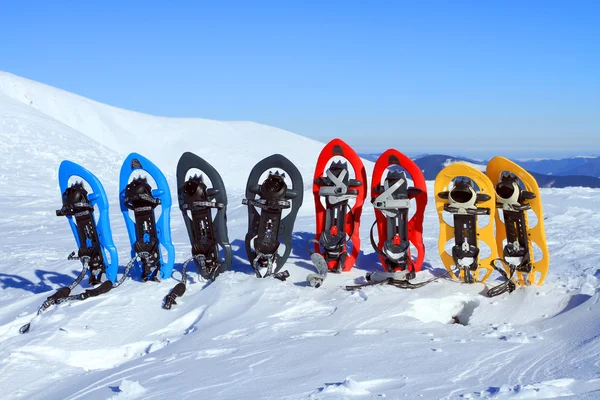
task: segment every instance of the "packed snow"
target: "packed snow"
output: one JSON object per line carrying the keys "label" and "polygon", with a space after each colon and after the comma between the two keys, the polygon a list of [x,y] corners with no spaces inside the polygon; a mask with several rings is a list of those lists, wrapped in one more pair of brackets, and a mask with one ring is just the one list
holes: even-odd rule
{"label": "packed snow", "polygon": [[[550,273],[543,287],[528,287],[491,299],[485,296],[486,289],[500,281],[469,285],[442,279],[414,291],[382,286],[347,292],[341,286],[363,282],[365,273],[381,268],[367,238],[374,215],[371,206],[364,207],[361,232],[363,251],[353,271],[339,275],[330,274],[320,289],[309,287],[304,279],[312,271],[305,243],[315,232],[310,186],[315,163],[323,144],[282,130],[252,123],[154,117],[106,106],[73,94],[0,72],[0,292],[0,381],[3,399],[352,399],[356,398],[495,399],[537,399],[563,397],[590,399],[600,398],[600,304],[599,300],[600,190],[580,188],[542,190],[551,260]],[[130,250],[124,223],[118,207],[118,171],[128,152],[136,151],[156,162],[166,174],[175,195],[175,166],[182,152],[191,151],[210,161],[222,175],[229,193],[229,233],[235,253],[233,271],[223,273],[212,285],[199,281],[194,273],[187,291],[170,312],[161,308],[162,300],[180,277],[181,263],[191,254],[180,210],[172,209],[172,232],[178,258],[173,279],[142,284],[137,274],[107,295],[53,307],[32,322],[30,333],[19,335],[19,327],[30,320],[47,296],[75,279],[81,265],[65,258],[76,247],[66,219],[54,216],[61,203],[56,171],[63,158],[78,162],[101,178],[111,202],[111,224],[120,259],[121,273]],[[240,204],[248,172],[257,161],[273,153],[283,153],[297,165],[304,177],[306,200],[295,226],[293,253],[285,267],[292,275],[286,282],[253,276],[242,245],[246,229],[246,208]],[[417,277],[418,282],[444,272],[437,250],[439,225],[432,199],[433,182],[428,182],[429,199],[424,228],[426,267]],[[365,162],[370,175],[373,163]]]}

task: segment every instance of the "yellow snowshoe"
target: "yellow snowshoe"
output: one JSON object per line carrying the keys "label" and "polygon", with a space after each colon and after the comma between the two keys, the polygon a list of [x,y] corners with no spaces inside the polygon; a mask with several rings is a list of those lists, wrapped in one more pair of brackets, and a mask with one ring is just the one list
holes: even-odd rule
{"label": "yellow snowshoe", "polygon": [[[436,206],[440,223],[439,250],[442,260],[451,277],[469,283],[486,280],[492,272],[491,262],[497,258],[496,244],[494,240],[494,219],[496,213],[494,187],[486,175],[472,166],[462,163],[455,163],[446,167],[437,175],[434,186]],[[480,227],[479,219],[484,216],[489,216],[489,222],[484,227]],[[452,225],[444,219],[444,214],[452,215]],[[490,254],[482,258],[481,251],[485,246]],[[451,240],[455,240],[449,252],[446,247]],[[454,272],[458,270],[458,276]]]}
{"label": "yellow snowshoe", "polygon": [[[517,279],[512,279],[516,285],[542,284],[547,274],[549,266],[549,257],[544,228],[544,216],[539,188],[535,178],[517,164],[503,157],[494,157],[487,165],[486,174],[495,186],[497,212],[495,217],[496,229],[496,244],[498,253],[502,255],[502,260],[508,276],[513,277],[515,273]],[[537,219],[537,223],[534,227],[530,228],[527,211],[532,210]],[[541,251],[541,259],[535,260],[532,242],[536,244]]]}

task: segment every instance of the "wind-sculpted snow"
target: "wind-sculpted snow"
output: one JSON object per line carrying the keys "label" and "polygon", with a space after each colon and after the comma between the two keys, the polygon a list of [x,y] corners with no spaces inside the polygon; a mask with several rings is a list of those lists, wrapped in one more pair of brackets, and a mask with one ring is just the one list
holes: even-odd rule
{"label": "wind-sculpted snow", "polygon": [[[117,204],[117,174],[126,149],[111,150],[64,122],[0,92],[0,381],[3,399],[339,399],[351,398],[498,399],[536,399],[569,396],[579,399],[595,399],[600,395],[600,307],[598,289],[600,257],[600,190],[578,188],[542,190],[551,260],[550,272],[544,286],[520,288],[513,293],[490,299],[483,294],[496,283],[466,285],[443,278],[415,291],[382,286],[351,292],[340,289],[342,285],[363,282],[365,273],[381,267],[369,246],[369,228],[374,218],[371,208],[365,209],[361,233],[364,250],[355,269],[343,275],[330,274],[318,290],[306,285],[305,276],[312,271],[305,246],[315,227],[310,201],[305,205],[296,224],[292,255],[285,267],[292,274],[287,282],[253,277],[242,246],[247,225],[241,187],[234,185],[230,192],[230,234],[235,252],[233,269],[208,286],[191,273],[187,292],[169,312],[161,308],[162,300],[176,281],[140,283],[139,272],[117,289],[98,297],[53,307],[32,323],[30,333],[19,335],[18,328],[30,320],[47,295],[76,278],[80,265],[65,258],[76,246],[66,220],[53,214],[61,204],[56,174],[59,162],[66,157],[80,163],[102,178],[111,203],[111,222],[123,268],[129,252],[125,229]],[[238,165],[226,146],[205,147],[215,153],[223,178],[243,182],[251,166],[270,151],[262,149],[258,131],[248,131],[247,153]],[[444,270],[436,250],[439,225],[431,199],[433,184],[429,181],[430,203],[425,218],[426,267],[417,280],[443,275]],[[319,145],[300,139],[282,153],[299,156],[308,183]],[[172,226],[177,255],[176,272],[191,252],[180,214],[174,209]],[[164,167],[172,185],[175,163],[166,158]],[[30,92],[34,102],[52,102],[40,93]],[[181,151],[164,145],[164,153]],[[75,103],[82,99],[72,96],[67,99]]]}

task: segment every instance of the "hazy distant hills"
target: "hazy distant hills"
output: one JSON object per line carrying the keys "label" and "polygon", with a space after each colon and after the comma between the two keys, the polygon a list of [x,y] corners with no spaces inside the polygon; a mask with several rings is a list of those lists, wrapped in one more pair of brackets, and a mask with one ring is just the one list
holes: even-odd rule
{"label": "hazy distant hills", "polygon": [[[551,187],[560,188],[578,186],[596,188],[600,188],[600,157],[574,157],[554,160],[545,159],[520,161],[514,160],[531,173],[536,179],[541,187]],[[466,162],[479,169],[484,171],[488,160],[476,160],[463,157],[458,157],[447,155],[421,155],[413,159],[423,172],[426,180],[434,180],[438,173],[446,166],[455,162]],[[380,154],[361,154],[361,157],[375,162]]]}
{"label": "hazy distant hills", "polygon": [[529,171],[545,174],[566,176],[567,175],[580,175],[600,177],[600,157],[574,157],[555,160],[534,160],[520,161],[519,164]]}

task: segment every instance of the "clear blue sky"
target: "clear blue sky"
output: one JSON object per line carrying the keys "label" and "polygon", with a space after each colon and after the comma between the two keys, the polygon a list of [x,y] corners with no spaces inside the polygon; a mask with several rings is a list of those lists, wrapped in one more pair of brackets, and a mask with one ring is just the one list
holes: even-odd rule
{"label": "clear blue sky", "polygon": [[409,153],[441,151],[461,147],[465,154],[502,152],[538,155],[554,152],[600,154],[600,1],[284,1],[15,1],[0,0],[0,69],[36,80],[109,104],[156,115],[257,121],[323,140],[339,135],[363,151],[396,147]]}

